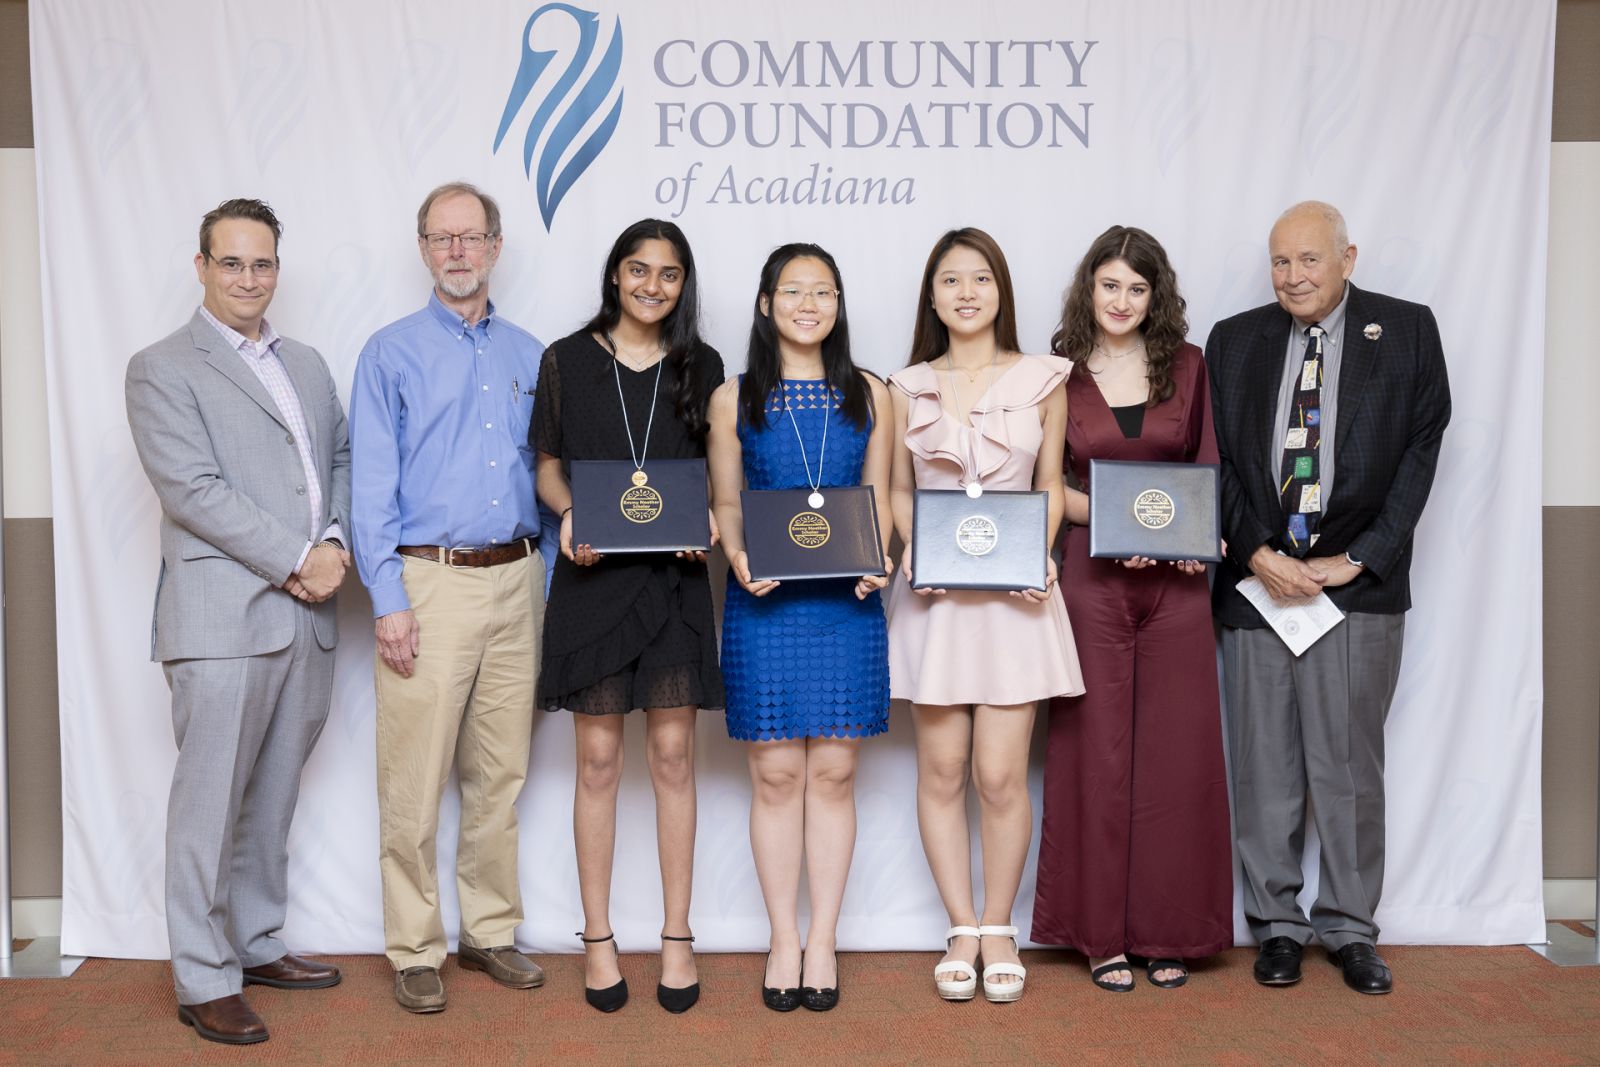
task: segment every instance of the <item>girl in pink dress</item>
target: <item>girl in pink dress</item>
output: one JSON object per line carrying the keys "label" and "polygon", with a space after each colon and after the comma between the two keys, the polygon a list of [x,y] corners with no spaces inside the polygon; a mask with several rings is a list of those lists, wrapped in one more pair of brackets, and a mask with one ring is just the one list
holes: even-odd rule
{"label": "girl in pink dress", "polygon": [[[1054,540],[1064,511],[1061,471],[1067,410],[1064,382],[1069,364],[1059,357],[1022,355],[1018,350],[1012,287],[1003,254],[989,234],[969,228],[947,232],[934,247],[924,270],[910,366],[890,378],[898,431],[890,492],[896,529],[908,546],[888,602],[891,696],[912,701],[918,748],[918,815],[925,853],[950,920],[947,955],[935,968],[936,989],[944,999],[967,1000],[976,994],[980,954],[985,997],[992,1001],[1013,1001],[1021,997],[1026,974],[1018,958],[1011,912],[1031,839],[1031,806],[1026,786],[1029,749],[1037,701],[1084,691],[1066,610],[1055,590],[1056,564],[1047,563],[1047,590],[1013,592],[913,590],[910,584],[914,490],[967,488],[1048,491],[1048,538]],[[982,922],[974,905],[966,799],[969,771],[978,788],[985,893]]]}

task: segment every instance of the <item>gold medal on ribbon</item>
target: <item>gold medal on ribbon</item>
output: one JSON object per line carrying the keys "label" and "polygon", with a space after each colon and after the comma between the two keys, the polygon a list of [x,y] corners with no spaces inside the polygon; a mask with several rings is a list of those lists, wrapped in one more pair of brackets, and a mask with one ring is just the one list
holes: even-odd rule
{"label": "gold medal on ribbon", "polygon": [[648,481],[648,475],[642,468],[635,471],[631,477],[632,484],[635,486],[645,486]]}

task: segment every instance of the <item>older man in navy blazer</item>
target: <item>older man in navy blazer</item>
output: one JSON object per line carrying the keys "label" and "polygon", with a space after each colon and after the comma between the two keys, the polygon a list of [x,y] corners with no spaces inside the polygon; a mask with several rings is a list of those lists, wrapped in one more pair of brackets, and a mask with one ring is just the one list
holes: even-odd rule
{"label": "older man in navy blazer", "polygon": [[241,1045],[268,1039],[266,1027],[241,995],[242,984],[318,989],[340,981],[338,969],[291,955],[278,935],[287,909],[287,840],[303,766],[329,712],[337,631],[332,598],[351,560],[341,540],[350,509],[350,458],[345,417],[326,364],[315,350],[277,334],[263,317],[277,285],[279,222],[265,202],[239,198],[224,202],[202,219],[195,268],[205,299],[187,324],[132,357],[126,375],[126,407],[138,455],[162,506],[160,562],[151,657],[162,663],[170,688],[178,754],[169,801],[166,846],[166,912],[179,1019],[209,1040]]}
{"label": "older man in navy blazer", "polygon": [[[1302,948],[1315,935],[1343,970],[1345,984],[1362,993],[1389,993],[1393,976],[1375,948],[1384,866],[1384,724],[1399,672],[1415,528],[1430,492],[1451,403],[1438,327],[1428,307],[1361,290],[1348,282],[1358,254],[1339,212],[1328,204],[1307,201],[1285,211],[1271,231],[1269,249],[1276,302],[1218,322],[1206,344],[1221,470],[1223,522],[1228,551],[1215,582],[1214,609],[1222,626],[1237,841],[1245,876],[1244,907],[1252,932],[1261,945],[1254,976],[1265,986],[1292,985],[1300,979]],[[1235,586],[1252,574],[1281,601],[1326,593],[1347,618],[1297,659]],[[1299,908],[1303,827],[1308,799],[1321,843],[1320,887],[1309,917]]]}

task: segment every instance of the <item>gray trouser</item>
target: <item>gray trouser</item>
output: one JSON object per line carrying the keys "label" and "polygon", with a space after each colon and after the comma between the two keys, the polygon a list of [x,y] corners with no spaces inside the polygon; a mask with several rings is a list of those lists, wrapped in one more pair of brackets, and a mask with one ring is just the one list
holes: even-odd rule
{"label": "gray trouser", "polygon": [[327,717],[333,680],[333,653],[317,645],[308,610],[301,610],[292,644],[278,652],[242,658],[174,660],[163,664],[171,691],[174,730],[179,750],[169,801],[166,840],[166,913],[177,1001],[192,1005],[241,992],[241,969],[275,961],[288,951],[276,935],[284,921],[287,902],[287,841],[303,768]]}
{"label": "gray trouser", "polygon": [[[1375,943],[1379,931],[1373,918],[1382,892],[1385,844],[1384,725],[1399,673],[1405,615],[1351,614],[1297,660],[1271,629],[1222,629],[1236,839],[1244,873],[1243,908],[1256,941],[1284,935],[1305,945],[1314,935],[1330,950],[1355,942]],[[1319,890],[1308,920],[1298,904],[1307,799],[1320,841]]]}

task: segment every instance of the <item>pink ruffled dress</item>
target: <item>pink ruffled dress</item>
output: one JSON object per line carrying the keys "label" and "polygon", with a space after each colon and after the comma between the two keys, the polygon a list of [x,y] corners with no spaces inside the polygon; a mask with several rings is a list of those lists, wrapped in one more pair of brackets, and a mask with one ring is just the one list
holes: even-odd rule
{"label": "pink ruffled dress", "polygon": [[[1055,591],[1040,604],[1001,592],[962,590],[923,597],[912,591],[902,569],[894,575],[887,606],[890,696],[928,705],[1017,705],[1057,696],[1077,696],[1085,691],[1064,599]],[[890,377],[890,384],[909,397],[906,443],[912,454],[917,487],[931,489],[962,489],[972,480],[969,466],[976,455],[979,477],[985,490],[1031,490],[1036,458],[1044,436],[1038,406],[1063,382],[1071,364],[1059,357],[1026,355],[999,374],[971,411],[972,426],[961,425],[942,405],[940,390],[948,386],[948,377],[928,362],[907,368]]]}

